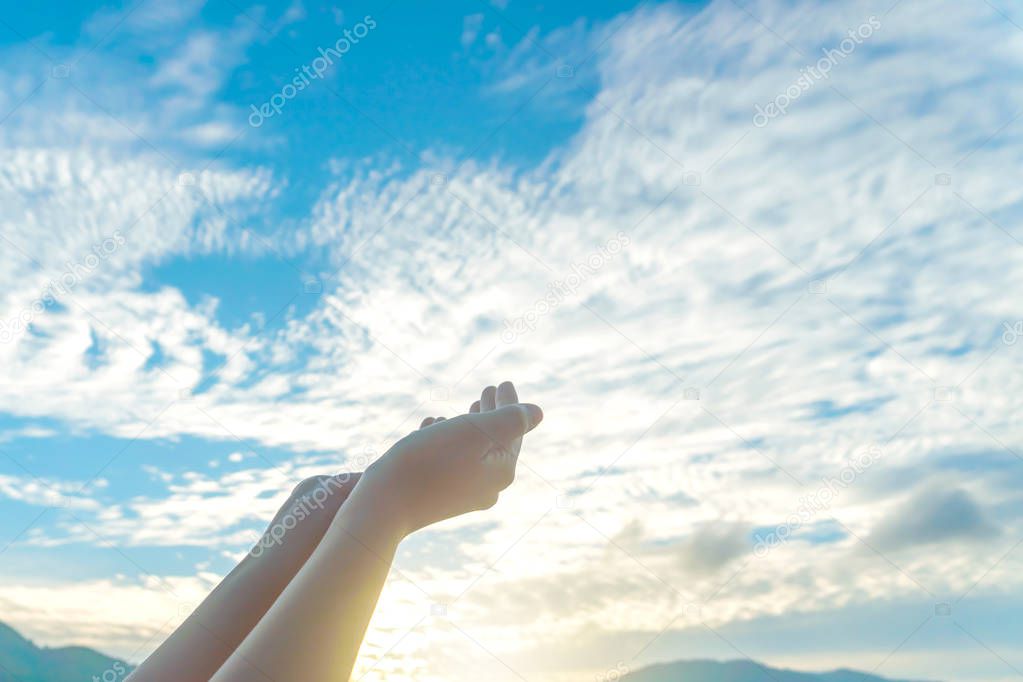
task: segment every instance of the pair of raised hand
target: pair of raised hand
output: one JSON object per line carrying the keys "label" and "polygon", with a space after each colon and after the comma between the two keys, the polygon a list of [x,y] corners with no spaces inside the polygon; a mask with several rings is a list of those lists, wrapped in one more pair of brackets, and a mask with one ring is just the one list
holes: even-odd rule
{"label": "pair of raised hand", "polygon": [[297,486],[253,550],[151,656],[131,676],[139,682],[187,682],[212,679],[216,682],[248,682],[253,679],[347,680],[398,544],[409,533],[435,522],[475,510],[490,508],[513,479],[523,436],[541,421],[542,413],[536,405],[519,403],[514,386],[508,382],[486,388],[467,413],[450,419],[428,417],[416,431],[401,439],[363,473],[310,477]]}
{"label": "pair of raised hand", "polygon": [[213,677],[213,682],[244,682],[261,677],[272,679],[347,680],[400,541],[411,532],[439,521],[494,505],[500,492],[513,482],[522,436],[541,422],[542,413],[536,405],[520,403],[511,382],[486,388],[468,413],[448,419],[427,418],[419,429],[400,440],[363,472],[314,549],[258,623]]}

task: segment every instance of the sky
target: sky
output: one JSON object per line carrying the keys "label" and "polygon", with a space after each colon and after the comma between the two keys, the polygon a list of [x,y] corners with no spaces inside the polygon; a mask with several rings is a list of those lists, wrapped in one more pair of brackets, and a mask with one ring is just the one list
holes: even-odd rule
{"label": "sky", "polygon": [[0,618],[43,645],[84,644],[136,662],[144,658],[241,558],[293,486],[307,475],[360,469],[427,416],[462,413],[485,385],[514,379],[523,399],[543,405],[545,424],[527,437],[516,481],[494,509],[442,523],[403,543],[355,672],[360,680],[600,680],[662,660],[748,658],[810,671],[849,666],[892,677],[1000,682],[1023,676],[1023,456],[1021,350],[1023,343],[1023,186],[1023,8],[1013,3],[894,0],[537,3],[533,0],[248,5],[239,0],[4,5],[0,15]]}

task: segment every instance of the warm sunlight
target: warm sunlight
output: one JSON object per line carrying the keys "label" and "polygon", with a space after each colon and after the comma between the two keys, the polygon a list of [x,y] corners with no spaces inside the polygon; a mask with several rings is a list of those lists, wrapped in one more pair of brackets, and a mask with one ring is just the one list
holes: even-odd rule
{"label": "warm sunlight", "polygon": [[[602,2],[360,0],[356,2],[133,1],[2,4],[0,19],[0,682],[117,681],[155,680],[348,679],[370,682],[756,682],[1008,681],[1023,676],[1023,467],[1021,348],[1023,92],[1023,6],[1004,0],[686,0]],[[825,677],[843,667],[863,676]]]}

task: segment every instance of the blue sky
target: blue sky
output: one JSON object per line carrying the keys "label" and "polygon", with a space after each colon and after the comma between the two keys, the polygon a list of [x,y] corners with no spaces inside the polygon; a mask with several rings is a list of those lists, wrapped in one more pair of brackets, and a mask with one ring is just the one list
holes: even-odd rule
{"label": "blue sky", "polygon": [[[493,512],[451,521],[404,545],[359,665],[368,680],[522,678],[558,682],[682,657],[752,658],[802,669],[859,668],[895,677],[993,682],[1018,678],[1021,553],[1019,307],[1023,252],[1020,212],[1022,14],[1008,3],[835,2],[541,3],[518,0],[261,5],[141,2],[5,8],[0,15],[0,364],[0,617],[42,644],[81,643],[139,661],[235,563],[296,481],[315,473],[361,468],[427,415],[462,412],[482,387],[510,377],[548,416],[527,447],[519,480]],[[344,39],[345,53],[293,92],[285,88]],[[260,121],[252,117],[265,103],[280,110]]]}

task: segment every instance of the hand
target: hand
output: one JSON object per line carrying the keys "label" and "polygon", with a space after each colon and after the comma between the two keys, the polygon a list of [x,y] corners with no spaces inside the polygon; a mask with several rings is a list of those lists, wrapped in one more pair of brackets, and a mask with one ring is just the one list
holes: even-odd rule
{"label": "hand", "polygon": [[400,532],[406,534],[436,522],[472,511],[490,508],[496,503],[499,493],[512,483],[523,435],[542,421],[542,412],[537,405],[519,403],[514,386],[508,381],[498,387],[488,386],[468,413],[450,419],[424,420],[423,427],[402,439],[370,466],[355,492],[364,499],[385,496],[390,501],[382,512],[392,514]]}

